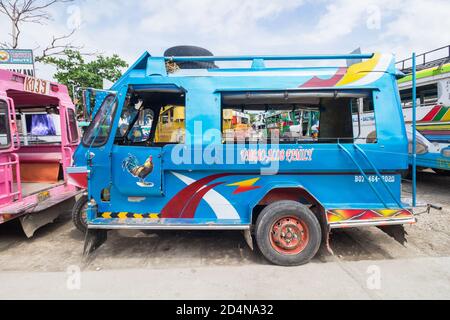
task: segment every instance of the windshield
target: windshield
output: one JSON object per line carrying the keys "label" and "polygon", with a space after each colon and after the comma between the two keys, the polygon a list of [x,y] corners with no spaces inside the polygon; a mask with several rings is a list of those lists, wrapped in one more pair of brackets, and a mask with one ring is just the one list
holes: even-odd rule
{"label": "windshield", "polygon": [[105,98],[99,110],[95,116],[93,120],[89,126],[83,138],[83,144],[86,146],[98,147],[104,145],[107,141],[110,134],[114,117],[115,112],[117,108],[118,103],[115,95],[111,94]]}
{"label": "windshield", "polygon": [[9,134],[10,127],[9,122],[8,107],[5,101],[1,100],[0,101],[0,149],[5,149],[9,147],[10,145],[10,132]]}

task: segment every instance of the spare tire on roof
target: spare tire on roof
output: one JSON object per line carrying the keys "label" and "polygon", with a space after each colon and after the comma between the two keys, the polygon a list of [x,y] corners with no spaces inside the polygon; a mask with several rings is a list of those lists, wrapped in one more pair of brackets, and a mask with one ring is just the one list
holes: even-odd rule
{"label": "spare tire on roof", "polygon": [[[199,47],[195,46],[176,46],[168,49],[164,52],[164,57],[181,57],[202,56],[214,56],[209,50]],[[209,62],[197,61],[189,61],[187,62],[176,62],[176,63],[180,69],[214,69],[218,68],[213,61]]]}

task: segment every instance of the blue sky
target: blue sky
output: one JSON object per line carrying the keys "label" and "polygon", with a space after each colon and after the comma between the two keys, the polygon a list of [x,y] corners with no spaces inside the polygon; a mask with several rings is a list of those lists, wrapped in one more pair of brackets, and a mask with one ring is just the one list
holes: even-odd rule
{"label": "blue sky", "polygon": [[[79,27],[72,40],[75,44],[83,45],[85,51],[97,51],[107,54],[117,53],[131,64],[145,49],[154,55],[160,55],[169,46],[182,44],[192,44],[206,47],[217,55],[252,54],[347,53],[360,46],[364,52],[382,51],[395,53],[400,58],[406,57],[413,51],[420,52],[450,44],[450,20],[448,16],[450,9],[450,1],[444,0],[380,0],[376,1],[368,0],[279,0],[139,0],[123,1],[91,0],[77,0],[70,4],[61,4],[51,9],[53,20],[44,25],[24,25],[21,48],[33,48],[45,46],[51,39],[51,35],[60,35],[68,32],[74,26]],[[5,17],[0,17],[0,41],[6,41],[10,29]],[[49,78],[52,74],[52,68],[38,65],[38,76]]]}

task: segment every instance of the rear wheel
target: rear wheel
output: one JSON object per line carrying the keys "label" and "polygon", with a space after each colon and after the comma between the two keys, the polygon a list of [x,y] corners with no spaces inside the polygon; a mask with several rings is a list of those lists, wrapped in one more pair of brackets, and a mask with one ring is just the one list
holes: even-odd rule
{"label": "rear wheel", "polygon": [[434,169],[432,170],[436,172],[434,173],[445,176],[450,176],[450,170],[438,169]]}
{"label": "rear wheel", "polygon": [[84,195],[76,202],[76,203],[72,211],[72,220],[76,228],[83,233],[86,233],[87,229],[87,217],[88,197]]}
{"label": "rear wheel", "polygon": [[401,176],[403,180],[411,180],[412,178],[412,168],[411,166],[406,170],[401,171]]}
{"label": "rear wheel", "polygon": [[258,218],[256,225],[256,240],[259,248],[266,259],[275,264],[285,266],[295,266],[308,263],[316,254],[319,249],[321,242],[321,228],[319,222],[314,214],[306,206],[294,201],[280,201],[272,204],[263,209]]}

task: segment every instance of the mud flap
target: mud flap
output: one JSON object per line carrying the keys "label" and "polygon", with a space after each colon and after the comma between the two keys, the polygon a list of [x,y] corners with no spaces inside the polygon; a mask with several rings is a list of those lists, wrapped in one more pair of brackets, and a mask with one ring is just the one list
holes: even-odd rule
{"label": "mud flap", "polygon": [[405,230],[403,225],[392,225],[390,226],[379,226],[378,228],[385,233],[394,239],[398,242],[403,245],[407,242],[407,238],[406,237],[408,233]]}
{"label": "mud flap", "polygon": [[83,260],[88,260],[89,256],[101,246],[107,239],[107,230],[88,229],[86,233],[84,246],[83,253]]}
{"label": "mud flap", "polygon": [[325,225],[324,228],[322,228],[323,231],[327,231],[322,233],[322,243],[324,244],[327,251],[330,255],[334,256],[334,251],[332,250],[330,241],[331,231],[330,227],[327,225]]}
{"label": "mud flap", "polygon": [[251,230],[249,229],[244,231],[243,230],[244,237],[246,241],[246,242],[252,251],[254,251],[253,238],[252,240]]}
{"label": "mud flap", "polygon": [[28,238],[32,238],[35,232],[40,228],[48,224],[53,223],[58,216],[59,216],[59,212],[52,210],[48,210],[48,212],[36,213],[32,214],[28,214],[19,218],[21,223],[22,228],[25,234]]}
{"label": "mud flap", "polygon": [[43,211],[27,214],[19,218],[23,230],[26,236],[29,238],[33,237],[34,233],[40,228],[55,221],[61,213],[68,212],[69,213],[75,202],[74,199],[69,199],[69,200],[50,208]]}

